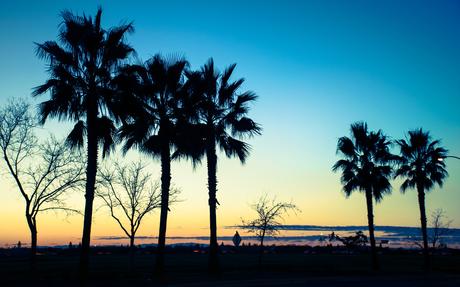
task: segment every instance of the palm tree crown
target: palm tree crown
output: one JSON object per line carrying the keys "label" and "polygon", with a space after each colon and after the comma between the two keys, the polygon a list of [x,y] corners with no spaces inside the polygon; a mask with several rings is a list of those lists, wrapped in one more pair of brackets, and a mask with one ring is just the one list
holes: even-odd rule
{"label": "palm tree crown", "polygon": [[395,157],[388,151],[391,143],[384,134],[380,130],[376,132],[373,131],[369,132],[366,123],[359,122],[351,125],[351,138],[347,137],[341,137],[338,142],[337,152],[343,155],[343,159],[337,161],[333,167],[333,171],[342,170],[341,181],[343,185],[343,190],[348,197],[355,189],[364,192],[371,190],[373,198],[378,202],[382,199],[384,195],[391,192],[391,187],[390,180],[392,172],[391,162]]}
{"label": "palm tree crown", "polygon": [[235,81],[229,81],[237,64],[232,64],[221,73],[215,69],[212,57],[202,68],[201,71],[187,73],[188,83],[192,90],[191,94],[192,102],[194,98],[197,111],[195,119],[200,128],[199,134],[203,144],[197,146],[202,147],[201,154],[205,155],[205,141],[212,145],[216,145],[229,157],[237,157],[243,164],[248,157],[250,150],[250,146],[243,139],[261,134],[261,127],[251,119],[246,116],[249,111],[249,104],[258,98],[253,92],[249,91],[238,93],[244,81],[243,77]]}
{"label": "palm tree crown", "polygon": [[143,65],[131,65],[123,68],[123,73],[116,81],[125,95],[128,94],[126,104],[130,105],[133,111],[125,113],[124,123],[120,129],[120,137],[125,140],[123,148],[126,151],[132,147],[136,147],[152,156],[157,157],[161,156],[161,143],[162,139],[166,139],[170,148],[175,145],[178,119],[181,113],[181,108],[180,104],[182,95],[182,88],[184,84],[184,71],[189,63],[184,59],[166,59],[157,54]]}
{"label": "palm tree crown", "polygon": [[400,148],[400,155],[398,158],[399,165],[394,177],[398,177],[405,178],[401,186],[401,191],[404,192],[408,189],[422,188],[425,191],[429,191],[437,184],[442,187],[444,179],[449,175],[445,167],[445,162],[441,160],[446,157],[448,151],[444,148],[439,146],[440,140],[431,140],[430,134],[420,129],[408,131],[409,138],[396,141]]}
{"label": "palm tree crown", "polygon": [[104,156],[109,150],[113,143],[115,128],[111,119],[116,118],[121,113],[121,108],[117,103],[114,91],[111,86],[111,82],[118,68],[135,50],[125,42],[125,35],[134,31],[132,24],[125,24],[106,30],[101,27],[101,20],[102,10],[99,8],[94,18],[85,16],[77,16],[68,11],[62,12],[63,21],[60,26],[59,43],[55,41],[47,41],[41,44],[37,44],[36,52],[39,57],[48,61],[48,69],[50,76],[46,83],[35,88],[33,94],[35,96],[43,94],[50,90],[50,99],[41,103],[39,109],[40,116],[43,123],[50,117],[64,120],[77,121],[67,140],[73,146],[82,147],[87,129],[87,123],[82,119],[90,113],[97,115],[95,122],[97,129],[98,141],[102,143]]}

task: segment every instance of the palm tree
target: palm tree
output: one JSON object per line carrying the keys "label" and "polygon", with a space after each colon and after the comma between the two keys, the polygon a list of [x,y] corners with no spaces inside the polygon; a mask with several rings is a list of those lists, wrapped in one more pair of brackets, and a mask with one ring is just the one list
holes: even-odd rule
{"label": "palm tree", "polygon": [[444,181],[448,175],[443,159],[447,156],[447,150],[440,146],[440,140],[431,140],[430,132],[419,129],[408,132],[409,138],[398,140],[397,143],[400,149],[400,155],[398,158],[398,167],[395,173],[395,178],[399,177],[404,179],[400,189],[403,193],[408,189],[416,189],[418,194],[418,200],[420,211],[420,216],[423,241],[423,246],[425,262],[425,268],[429,269],[430,265],[427,232],[427,223],[425,203],[425,193],[431,190],[436,184],[442,187]]}
{"label": "palm tree", "polygon": [[120,25],[106,30],[101,27],[101,19],[102,11],[100,7],[94,18],[85,16],[77,16],[68,11],[62,12],[63,21],[60,27],[59,36],[59,43],[55,41],[48,41],[37,45],[36,54],[48,62],[48,70],[50,77],[46,83],[35,88],[32,95],[37,96],[50,91],[50,99],[41,103],[39,109],[42,124],[46,122],[48,118],[56,118],[76,122],[66,141],[73,147],[82,147],[86,135],[87,149],[87,159],[85,205],[80,266],[83,277],[86,273],[88,265],[93,204],[96,177],[98,162],[98,149],[101,144],[103,158],[112,148],[115,129],[114,121],[121,110],[115,99],[115,92],[111,87],[111,82],[120,64],[135,50],[125,42],[125,36],[133,31],[133,26],[129,24]]}
{"label": "palm tree", "polygon": [[338,140],[337,151],[343,158],[335,163],[332,169],[333,171],[342,170],[341,182],[343,185],[343,190],[348,198],[355,190],[357,190],[365,193],[367,207],[367,211],[369,234],[371,246],[372,262],[374,270],[379,268],[377,257],[374,229],[373,199],[378,203],[383,199],[384,195],[389,194],[391,190],[390,178],[392,173],[392,168],[391,164],[393,157],[389,150],[390,142],[381,130],[375,132],[369,131],[366,123],[362,122],[358,122],[351,125],[351,138],[347,137],[342,137]]}
{"label": "palm tree", "polygon": [[191,140],[194,144],[192,150],[188,152],[196,162],[200,156],[206,156],[207,163],[210,221],[210,256],[209,265],[211,273],[218,270],[218,253],[216,207],[219,203],[216,197],[217,187],[216,173],[217,169],[217,146],[224,152],[227,157],[238,157],[243,165],[250,153],[250,145],[242,141],[246,138],[261,134],[261,127],[246,115],[249,111],[248,104],[256,100],[257,96],[253,92],[249,91],[237,93],[245,79],[239,79],[232,82],[230,78],[237,64],[231,65],[221,73],[214,68],[212,57],[202,68],[200,72],[192,72],[187,74],[190,87],[192,91],[189,96],[197,107],[194,135],[198,142]]}
{"label": "palm tree", "polygon": [[164,59],[158,54],[142,65],[133,65],[125,67],[123,73],[118,80],[119,86],[130,103],[136,103],[138,108],[125,119],[120,131],[121,138],[125,140],[123,148],[125,152],[134,147],[147,154],[160,159],[161,163],[161,202],[160,221],[156,262],[156,270],[161,274],[164,268],[164,255],[166,238],[167,220],[169,205],[171,178],[171,151],[176,144],[176,136],[178,128],[177,119],[180,112],[180,99],[184,82],[184,70],[189,63],[183,59]]}

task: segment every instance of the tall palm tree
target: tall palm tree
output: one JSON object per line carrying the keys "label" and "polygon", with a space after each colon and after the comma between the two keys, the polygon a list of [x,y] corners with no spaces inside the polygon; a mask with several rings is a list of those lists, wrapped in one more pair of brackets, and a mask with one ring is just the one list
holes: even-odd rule
{"label": "tall palm tree", "polygon": [[251,119],[247,117],[249,110],[248,104],[256,100],[257,96],[252,91],[238,92],[245,79],[239,79],[235,81],[229,81],[237,64],[231,65],[220,74],[214,67],[212,58],[202,67],[201,71],[188,73],[188,81],[192,91],[189,96],[196,105],[197,109],[194,136],[199,142],[191,140],[194,144],[190,154],[195,161],[201,156],[206,156],[207,163],[210,222],[210,258],[209,262],[210,272],[218,271],[218,253],[216,209],[218,202],[216,195],[217,189],[217,180],[216,176],[217,168],[217,146],[221,149],[227,157],[237,157],[243,164],[249,155],[250,147],[243,139],[261,134],[261,127]]}
{"label": "tall palm tree", "polygon": [[82,147],[86,136],[87,158],[85,204],[81,254],[81,271],[86,275],[88,264],[95,183],[98,161],[98,150],[101,145],[103,157],[109,152],[113,144],[113,136],[115,132],[114,120],[121,110],[115,99],[115,92],[111,87],[111,82],[120,64],[124,62],[134,50],[125,41],[125,36],[133,31],[133,27],[130,23],[106,29],[101,28],[101,19],[102,11],[100,7],[94,18],[85,16],[77,16],[68,11],[62,12],[63,21],[60,26],[59,41],[47,41],[41,44],[37,44],[36,52],[39,57],[45,59],[48,63],[48,70],[50,77],[46,83],[35,88],[32,95],[37,96],[50,91],[50,99],[41,103],[39,108],[42,124],[49,118],[55,118],[77,122],[67,138],[69,144],[74,147]]}
{"label": "tall palm tree", "polygon": [[184,71],[189,63],[183,59],[165,59],[159,55],[155,55],[143,65],[132,65],[125,67],[123,73],[118,80],[120,89],[125,95],[125,99],[132,103],[136,103],[137,107],[124,121],[119,134],[125,140],[123,148],[125,152],[134,147],[149,155],[161,159],[161,202],[160,221],[156,262],[156,269],[160,274],[164,268],[164,256],[171,181],[171,153],[177,142],[178,118],[180,114],[180,99],[184,82]]}
{"label": "tall palm tree", "polygon": [[351,138],[347,137],[342,137],[338,140],[337,151],[343,158],[336,162],[332,169],[333,171],[342,170],[341,182],[346,196],[350,196],[355,190],[360,191],[365,193],[367,208],[368,225],[371,248],[373,269],[379,269],[377,257],[374,229],[373,199],[378,203],[383,199],[384,195],[391,193],[391,187],[390,180],[392,173],[392,167],[391,162],[394,157],[389,151],[390,142],[381,130],[375,132],[369,131],[366,123],[362,122],[358,122],[351,125]]}
{"label": "tall palm tree", "polygon": [[440,146],[440,140],[431,140],[430,132],[419,129],[408,132],[408,138],[396,141],[400,149],[400,155],[398,158],[398,167],[395,173],[395,178],[399,177],[404,179],[400,189],[403,193],[408,189],[416,189],[418,194],[418,200],[420,211],[420,217],[423,240],[423,245],[425,264],[425,268],[429,269],[430,265],[427,232],[427,223],[425,203],[425,193],[431,190],[436,184],[441,187],[448,174],[445,168],[445,163],[441,160],[447,156],[447,150]]}

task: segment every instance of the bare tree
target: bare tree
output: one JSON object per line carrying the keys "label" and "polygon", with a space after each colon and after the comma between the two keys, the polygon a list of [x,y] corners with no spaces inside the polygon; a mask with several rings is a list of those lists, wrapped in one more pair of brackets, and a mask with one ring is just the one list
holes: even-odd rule
{"label": "bare tree", "polygon": [[[109,209],[111,216],[118,224],[130,241],[131,251],[134,247],[136,232],[137,232],[145,216],[161,206],[161,196],[159,192],[159,186],[158,182],[152,183],[152,174],[146,171],[146,165],[140,161],[124,165],[116,162],[112,167],[105,166],[100,169],[99,176],[97,194],[103,201],[105,206]],[[178,191],[175,188],[172,193],[172,200],[173,202]]]}
{"label": "bare tree", "polygon": [[431,233],[429,237],[430,241],[432,245],[432,248],[436,248],[442,244],[442,239],[443,237],[448,235],[450,231],[449,229],[452,222],[452,220],[449,220],[445,212],[442,208],[437,209],[431,213]]}
{"label": "bare tree", "polygon": [[84,167],[81,161],[81,157],[63,142],[58,141],[53,137],[43,142],[39,141],[34,132],[37,123],[29,110],[29,105],[23,100],[12,100],[0,110],[0,148],[7,172],[12,177],[17,188],[25,202],[25,215],[31,236],[31,252],[33,262],[37,248],[37,217],[41,212],[52,211],[79,212],[66,206],[64,200],[65,194],[79,187],[84,181]]}
{"label": "bare tree", "polygon": [[[450,226],[453,221],[448,219],[445,212],[442,208],[438,208],[431,213],[431,218],[429,231],[428,237],[428,241],[433,249],[441,246],[443,237],[447,236],[450,231]],[[420,241],[420,237],[408,237],[408,239],[413,240],[413,245],[423,249],[423,245]]]}
{"label": "bare tree", "polygon": [[242,226],[250,232],[255,234],[260,239],[260,248],[259,263],[260,265],[263,252],[265,236],[275,236],[279,233],[279,229],[282,225],[280,221],[282,221],[284,215],[290,211],[297,212],[301,210],[296,205],[292,203],[276,201],[277,198],[269,199],[267,195],[263,195],[256,203],[251,206],[253,210],[257,212],[257,218],[249,221],[242,220]]}

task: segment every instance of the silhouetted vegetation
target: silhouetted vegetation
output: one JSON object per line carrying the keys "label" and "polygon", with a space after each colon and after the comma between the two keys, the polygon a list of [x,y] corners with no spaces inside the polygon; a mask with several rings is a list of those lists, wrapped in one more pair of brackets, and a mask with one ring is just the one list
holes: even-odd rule
{"label": "silhouetted vegetation", "polygon": [[432,248],[436,248],[446,246],[442,241],[444,237],[449,235],[450,231],[450,226],[453,220],[448,219],[445,212],[442,208],[438,208],[431,213],[431,227],[432,233],[428,236],[431,243]]}
{"label": "silhouetted vegetation", "polygon": [[66,145],[53,137],[44,141],[39,141],[35,133],[36,123],[34,116],[30,113],[28,104],[21,100],[13,100],[0,110],[0,148],[6,168],[14,183],[25,202],[25,215],[31,236],[31,252],[33,268],[37,249],[37,234],[38,230],[37,217],[42,212],[52,211],[79,212],[73,208],[66,206],[64,199],[65,195],[81,187],[84,181],[83,175],[84,169],[79,153],[73,151]]}
{"label": "silhouetted vegetation", "polygon": [[391,162],[395,158],[389,151],[390,142],[380,129],[378,132],[368,131],[367,124],[362,122],[351,124],[351,138],[347,137],[343,137],[339,139],[336,151],[344,157],[333,166],[333,171],[342,170],[341,181],[343,185],[343,190],[348,197],[353,191],[357,190],[365,193],[368,217],[369,234],[371,246],[373,268],[378,269],[377,253],[375,240],[374,227],[373,198],[377,203],[382,200],[385,195],[391,193],[391,186],[390,181],[392,174],[392,167]]}
{"label": "silhouetted vegetation", "polygon": [[429,253],[427,227],[427,221],[425,203],[425,193],[431,190],[436,184],[442,187],[443,182],[448,175],[443,159],[447,156],[447,150],[440,146],[440,140],[431,140],[430,133],[419,129],[408,132],[408,138],[396,141],[400,149],[400,156],[397,158],[398,162],[398,167],[395,173],[395,177],[400,177],[404,179],[401,188],[401,192],[405,193],[407,189],[415,189],[417,190],[423,241],[423,246],[425,261],[425,268],[429,268],[430,264]]}
{"label": "silhouetted vegetation", "polygon": [[361,247],[365,246],[368,241],[367,237],[362,231],[358,231],[354,234],[356,235],[344,236],[340,236],[332,232],[328,237],[329,242],[337,241],[341,242],[344,246],[351,250],[355,250]]}
{"label": "silhouetted vegetation", "polygon": [[250,146],[240,139],[261,134],[261,127],[247,116],[250,103],[256,100],[256,95],[251,91],[238,92],[245,79],[239,79],[235,81],[230,80],[236,64],[231,65],[222,72],[216,71],[212,58],[198,71],[187,74],[192,92],[192,97],[197,97],[196,112],[196,117],[192,118],[194,126],[194,132],[199,136],[194,136],[194,146],[192,154],[196,159],[206,155],[207,164],[209,204],[210,212],[210,258],[209,265],[211,273],[217,271],[219,267],[218,258],[217,226],[216,209],[219,203],[217,199],[217,180],[216,176],[217,168],[217,146],[221,149],[227,157],[237,157],[243,164],[249,155]]}
{"label": "silhouetted vegetation", "polygon": [[98,148],[101,143],[103,157],[112,149],[116,132],[115,122],[122,122],[118,134],[124,143],[123,148],[125,152],[134,147],[150,155],[161,159],[162,174],[161,179],[161,204],[157,264],[157,271],[163,270],[167,217],[169,206],[171,174],[170,167],[172,159],[190,158],[196,166],[204,155],[207,159],[211,233],[210,250],[210,268],[218,269],[217,255],[218,251],[215,210],[218,203],[216,196],[217,144],[228,157],[236,156],[244,163],[249,153],[249,145],[240,140],[260,133],[260,127],[245,115],[249,112],[248,104],[257,98],[252,92],[239,92],[243,79],[231,82],[230,77],[236,65],[232,65],[221,73],[215,69],[212,59],[199,71],[186,71],[189,62],[183,59],[166,59],[156,55],[143,64],[122,65],[135,50],[125,42],[125,35],[133,31],[132,24],[126,24],[106,30],[101,27],[101,8],[94,17],[78,16],[68,11],[62,12],[63,22],[60,29],[59,43],[50,41],[37,45],[37,55],[48,61],[50,78],[45,84],[35,88],[33,95],[40,95],[50,91],[51,99],[40,104],[40,114],[42,124],[51,116],[62,120],[78,121],[66,140],[71,147],[82,147],[86,135],[87,147],[87,169],[85,215],[82,243],[82,272],[87,268],[94,191],[98,162]]}
{"label": "silhouetted vegetation", "polygon": [[257,218],[249,221],[243,220],[242,225],[248,232],[256,234],[260,241],[260,247],[259,264],[261,264],[262,257],[264,250],[264,240],[265,236],[276,236],[279,232],[279,228],[281,225],[280,220],[283,220],[283,216],[290,211],[297,212],[295,211],[300,211],[295,204],[286,202],[280,202],[275,199],[277,198],[269,199],[266,194],[260,198],[256,203],[252,205],[253,210],[257,212]]}
{"label": "silhouetted vegetation", "polygon": [[117,81],[121,91],[129,102],[135,103],[133,109],[126,114],[126,118],[120,129],[120,135],[124,142],[123,149],[126,151],[133,147],[155,158],[159,158],[161,162],[161,203],[160,220],[156,266],[157,271],[161,273],[164,267],[164,250],[166,242],[167,219],[169,210],[171,175],[171,149],[175,147],[179,139],[178,134],[181,103],[180,97],[183,96],[184,70],[188,63],[183,59],[166,59],[156,54],[144,64],[127,66],[122,69],[122,73]]}
{"label": "silhouetted vegetation", "polygon": [[[224,265],[249,275],[257,253],[260,266],[263,253],[267,254],[266,273],[283,271],[290,276],[290,267],[296,272],[314,269],[327,274],[331,272],[363,272],[367,267],[362,258],[368,252],[366,235],[361,231],[349,236],[329,235],[329,242],[338,241],[343,245],[322,247],[296,246],[264,246],[264,238],[278,234],[284,214],[299,211],[296,204],[262,197],[252,206],[258,218],[241,223],[248,233],[255,233],[261,245],[225,246],[219,248],[217,230],[218,155],[237,159],[244,165],[250,154],[251,146],[245,141],[262,133],[261,126],[249,117],[250,107],[257,99],[255,92],[242,90],[244,78],[232,79],[237,64],[230,65],[221,72],[210,58],[199,70],[192,70],[184,57],[166,57],[156,54],[145,62],[133,58],[135,51],[125,38],[135,30],[131,22],[104,29],[101,23],[102,11],[99,7],[94,17],[63,11],[57,41],[48,41],[36,44],[36,55],[46,62],[47,81],[33,90],[33,97],[49,94],[49,98],[39,104],[38,115],[31,114],[27,102],[15,100],[0,109],[0,150],[7,171],[25,202],[25,215],[31,236],[32,266],[36,268],[37,240],[37,214],[48,211],[80,212],[78,208],[66,204],[64,198],[66,194],[85,185],[85,203],[81,246],[76,248],[44,250],[45,258],[56,264],[74,262],[80,252],[78,277],[88,278],[90,255],[97,257],[101,265],[116,259],[112,265],[116,267],[126,253],[125,248],[106,247],[90,249],[93,202],[96,194],[129,241],[129,255],[140,254],[140,272],[130,260],[130,273],[151,280],[148,262],[155,260],[156,275],[164,279],[166,270],[174,274],[176,265],[194,270],[201,268],[207,257],[208,270],[214,274],[221,270],[220,254],[226,258]],[[428,236],[425,195],[437,185],[441,187],[448,175],[443,159],[450,156],[439,140],[432,140],[429,132],[421,129],[409,131],[407,138],[392,142],[381,130],[371,132],[364,121],[351,124],[350,135],[338,138],[337,153],[341,158],[332,167],[333,172],[341,172],[340,180],[347,198],[356,190],[365,194],[372,266],[375,271],[381,267],[377,252],[374,222],[374,205],[392,192],[391,179],[403,178],[401,190],[416,189],[418,197],[425,269],[432,267],[428,243],[430,239],[433,250],[440,245],[441,238],[447,234],[450,223],[441,208],[432,214],[433,235]],[[168,220],[171,204],[177,201],[178,190],[172,186],[171,162],[182,159],[190,160],[194,169],[206,159],[209,214],[209,246],[170,246],[166,245]],[[118,144],[124,154],[135,150],[161,163],[161,184],[154,182],[144,163],[139,161],[131,164],[109,160],[101,165],[99,153],[105,160]],[[158,245],[135,248],[135,238],[143,219],[159,207]],[[51,137],[41,142],[34,132],[35,128],[46,123],[51,118],[75,124],[64,142]],[[380,246],[384,263],[393,263],[402,258],[411,263],[417,260],[416,251],[387,249]],[[12,258],[21,258],[24,249],[19,241],[16,248],[0,251],[0,265]],[[449,261],[458,264],[453,267],[437,267],[443,272],[458,271],[459,251],[444,249],[454,255]],[[394,143],[399,149],[399,156],[389,152]],[[77,277],[77,272],[59,271],[71,278]],[[174,263],[169,265],[164,256],[169,253]],[[346,263],[337,263],[337,257]],[[43,270],[54,269],[46,265]],[[394,267],[388,264],[381,269]],[[81,155],[85,146],[86,156]],[[61,256],[58,261],[53,254]]]}
{"label": "silhouetted vegetation", "polygon": [[109,210],[111,216],[129,239],[130,248],[133,249],[135,245],[135,237],[144,217],[159,207],[161,202],[158,183],[153,182],[152,175],[145,170],[146,165],[140,161],[129,164],[123,164],[116,162],[113,167],[105,166],[100,169],[98,177],[98,185],[96,193],[102,200],[104,204]]}
{"label": "silhouetted vegetation", "polygon": [[35,88],[32,95],[37,96],[49,92],[50,99],[41,103],[39,108],[40,120],[44,124],[49,117],[68,121],[77,122],[66,140],[71,147],[81,148],[84,144],[86,136],[87,159],[85,204],[81,254],[82,276],[88,267],[90,240],[96,177],[97,171],[99,146],[102,146],[102,156],[105,157],[113,147],[115,131],[114,120],[119,120],[122,109],[117,100],[117,91],[113,89],[112,81],[117,72],[117,69],[127,58],[135,50],[125,42],[125,36],[133,31],[133,27],[130,23],[104,30],[101,25],[102,11],[100,7],[94,17],[82,16],[75,15],[68,10],[61,13],[63,21],[60,26],[59,37],[59,42],[49,41],[36,45],[37,56],[47,61],[48,65],[47,70],[50,77],[44,84]]}

